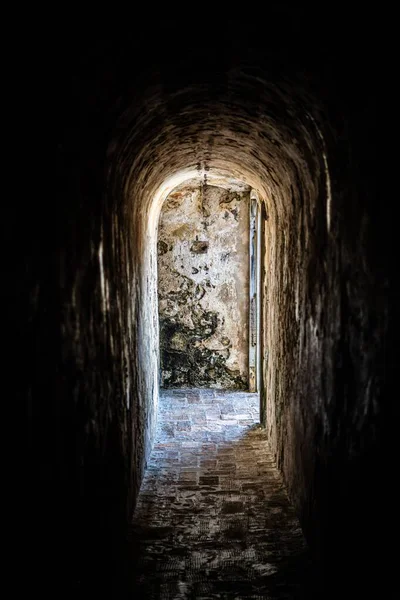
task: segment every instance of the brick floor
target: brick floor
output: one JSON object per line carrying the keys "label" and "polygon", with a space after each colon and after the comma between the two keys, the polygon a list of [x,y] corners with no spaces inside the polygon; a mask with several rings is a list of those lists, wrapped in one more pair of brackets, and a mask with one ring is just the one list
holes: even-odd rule
{"label": "brick floor", "polygon": [[311,597],[306,588],[310,567],[305,542],[297,519],[287,497],[280,475],[273,462],[265,432],[258,424],[259,415],[257,394],[223,392],[219,390],[163,390],[160,400],[158,434],[142,486],[132,525],[132,533],[139,550],[134,572],[135,586],[138,598],[161,599],[293,599]]}

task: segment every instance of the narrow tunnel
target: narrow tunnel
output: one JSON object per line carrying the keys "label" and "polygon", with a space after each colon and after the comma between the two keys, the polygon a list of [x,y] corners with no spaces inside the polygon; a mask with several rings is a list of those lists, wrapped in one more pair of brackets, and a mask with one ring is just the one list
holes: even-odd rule
{"label": "narrow tunnel", "polygon": [[[310,550],[320,591],[317,598],[358,597],[367,589],[391,598],[391,557],[385,553],[393,499],[394,415],[388,392],[391,378],[393,317],[391,277],[391,228],[376,201],[375,166],[375,99],[369,76],[370,56],[365,38],[338,20],[317,32],[306,14],[288,8],[270,15],[285,22],[286,45],[275,31],[266,36],[259,22],[231,22],[205,41],[203,35],[183,35],[179,22],[169,22],[167,40],[162,36],[166,23],[155,23],[152,33],[145,27],[128,41],[84,38],[60,53],[57,128],[57,205],[27,205],[23,240],[24,265],[15,286],[26,372],[21,387],[29,414],[29,478],[35,517],[28,545],[33,552],[39,536],[43,541],[42,553],[55,559],[51,571],[55,588],[78,593],[108,590],[125,598],[125,577],[136,552],[134,536],[127,535],[156,436],[159,399],[159,335],[157,289],[157,227],[162,204],[172,190],[190,180],[239,181],[256,192],[262,205],[262,350],[260,366],[260,392],[269,447]],[[49,210],[53,220],[51,230],[46,226]]]}

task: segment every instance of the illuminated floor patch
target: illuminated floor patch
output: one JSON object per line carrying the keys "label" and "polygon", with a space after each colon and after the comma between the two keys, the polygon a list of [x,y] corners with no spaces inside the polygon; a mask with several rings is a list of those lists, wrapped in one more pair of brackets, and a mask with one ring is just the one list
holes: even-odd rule
{"label": "illuminated floor patch", "polygon": [[259,424],[258,394],[223,392],[219,390],[190,390],[164,390],[160,400],[158,434],[142,486],[132,526],[132,537],[138,552],[134,574],[137,597],[152,599],[278,599],[286,598],[291,600],[311,597],[305,585],[311,571],[305,543],[299,523],[289,502],[280,476],[269,450],[266,433]]}

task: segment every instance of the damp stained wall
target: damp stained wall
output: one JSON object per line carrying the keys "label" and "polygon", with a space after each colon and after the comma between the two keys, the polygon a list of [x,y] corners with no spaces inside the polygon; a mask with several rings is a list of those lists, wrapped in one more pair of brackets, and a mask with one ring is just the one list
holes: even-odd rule
{"label": "damp stained wall", "polygon": [[161,383],[162,387],[204,387],[226,389],[248,389],[248,383],[249,212],[249,191],[238,191],[197,183],[193,185],[184,185],[171,192],[165,202],[160,216],[158,240],[158,278],[160,337]]}

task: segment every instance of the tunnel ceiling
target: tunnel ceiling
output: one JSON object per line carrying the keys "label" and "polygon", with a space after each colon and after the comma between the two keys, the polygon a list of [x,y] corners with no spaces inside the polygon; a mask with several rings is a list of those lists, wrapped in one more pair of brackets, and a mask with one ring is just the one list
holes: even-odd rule
{"label": "tunnel ceiling", "polygon": [[[302,186],[304,192],[312,191],[318,179],[322,146],[320,132],[325,137],[332,133],[322,126],[330,103],[335,107],[348,102],[342,91],[332,98],[332,77],[347,81],[347,94],[351,98],[351,89],[362,75],[359,68],[354,72],[356,49],[351,60],[346,59],[350,41],[351,19],[342,22],[340,14],[330,14],[326,21],[316,26],[317,15],[294,7],[269,5],[264,20],[245,14],[237,18],[210,20],[207,15],[185,26],[184,19],[144,22],[138,31],[123,40],[85,36],[73,51],[83,53],[82,69],[71,74],[75,82],[79,82],[81,93],[78,116],[70,110],[70,118],[87,122],[87,145],[107,147],[108,157],[107,168],[112,182],[132,196],[144,193],[148,203],[167,178],[185,170],[197,170],[202,177],[208,172],[236,178],[256,188],[281,210],[287,209],[287,196],[291,194],[291,187]],[[326,81],[331,81],[326,99],[321,94]],[[68,103],[69,89],[67,84],[64,98]],[[85,76],[89,69],[91,73],[90,80]],[[85,96],[85,87],[91,92]],[[354,32],[350,42],[355,42]]]}
{"label": "tunnel ceiling", "polygon": [[135,98],[119,120],[108,150],[111,176],[118,174],[118,184],[132,197],[142,196],[144,203],[149,203],[165,180],[182,172],[182,180],[186,179],[184,172],[197,173],[200,178],[214,177],[234,178],[252,186],[275,203],[279,210],[287,209],[282,197],[290,197],[294,187],[303,187],[303,193],[313,193],[319,174],[320,157],[323,147],[317,124],[320,108],[302,78],[296,74],[276,73],[265,64],[258,64],[254,56],[245,56],[238,65],[222,64],[216,74],[215,63],[220,61],[212,54],[208,57],[192,61],[192,57],[180,61],[175,73],[176,83],[171,85],[171,70],[161,70],[156,79],[148,83],[139,104]]}
{"label": "tunnel ceiling", "polygon": [[283,209],[282,196],[290,195],[291,186],[302,186],[304,192],[312,192],[322,149],[312,115],[316,109],[315,104],[297,87],[297,98],[289,82],[284,80],[271,84],[264,73],[256,74],[245,67],[236,68],[225,74],[224,89],[217,93],[211,92],[205,82],[188,80],[179,90],[168,92],[168,101],[162,83],[145,98],[143,113],[132,117],[128,109],[124,118],[122,139],[110,147],[109,157],[123,177],[123,184],[128,195],[136,196],[145,189],[148,202],[167,178],[186,170],[197,170],[200,176],[231,176],[248,184],[278,203],[278,208]]}

